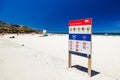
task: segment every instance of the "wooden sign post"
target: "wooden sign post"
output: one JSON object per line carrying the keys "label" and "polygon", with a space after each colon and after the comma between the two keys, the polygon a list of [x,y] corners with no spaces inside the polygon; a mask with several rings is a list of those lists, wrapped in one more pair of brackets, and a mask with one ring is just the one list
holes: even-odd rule
{"label": "wooden sign post", "polygon": [[72,54],[85,57],[88,58],[88,74],[89,76],[93,75],[91,73],[91,62],[92,48],[92,19],[90,18],[87,19],[75,20],[73,20],[69,21],[69,51],[68,62],[68,66],[70,69],[72,62]]}
{"label": "wooden sign post", "polygon": [[71,65],[72,61],[71,63],[72,59],[71,60],[72,56],[71,55],[73,54],[69,53],[69,58],[68,56],[69,61],[68,59],[69,63],[68,61],[68,67],[71,68]]}

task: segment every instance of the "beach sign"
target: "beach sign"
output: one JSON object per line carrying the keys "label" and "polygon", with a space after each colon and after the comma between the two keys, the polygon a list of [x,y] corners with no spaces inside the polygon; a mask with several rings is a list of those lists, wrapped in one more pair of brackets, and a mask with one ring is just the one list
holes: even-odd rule
{"label": "beach sign", "polygon": [[89,19],[75,20],[73,20],[69,21],[69,49],[70,53],[77,54],[75,55],[80,55],[86,57],[90,57],[91,50],[90,52],[91,48],[91,38],[92,30],[91,32],[92,26],[92,20],[90,17]]}
{"label": "beach sign", "polygon": [[92,32],[92,18],[88,18],[86,19],[74,20],[70,20],[68,24],[69,26],[69,68],[71,64],[71,60],[70,62],[71,58],[71,54],[76,54],[74,55],[82,56],[88,58],[88,60],[91,60],[92,44],[91,40]]}

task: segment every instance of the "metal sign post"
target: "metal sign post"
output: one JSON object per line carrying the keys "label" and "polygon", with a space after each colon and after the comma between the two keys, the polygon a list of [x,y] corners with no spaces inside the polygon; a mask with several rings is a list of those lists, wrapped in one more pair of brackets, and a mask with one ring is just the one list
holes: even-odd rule
{"label": "metal sign post", "polygon": [[92,35],[92,19],[90,18],[86,19],[76,20],[73,20],[69,21],[69,52],[68,63],[68,67],[70,68],[72,63],[70,62],[72,62],[71,57],[72,59],[72,54],[85,57],[88,58],[88,75],[91,76],[91,62],[92,48],[92,37],[91,39]]}

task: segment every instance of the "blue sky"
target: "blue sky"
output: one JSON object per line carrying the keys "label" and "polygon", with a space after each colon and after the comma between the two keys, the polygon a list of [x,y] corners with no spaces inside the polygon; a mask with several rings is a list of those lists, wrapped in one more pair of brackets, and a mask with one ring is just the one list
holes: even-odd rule
{"label": "blue sky", "polygon": [[40,29],[46,29],[50,32],[68,32],[68,21],[70,20],[88,18],[93,18],[93,32],[119,32],[120,34],[120,0],[0,0],[0,20],[6,21],[6,22],[18,24],[27,25],[33,28]]}

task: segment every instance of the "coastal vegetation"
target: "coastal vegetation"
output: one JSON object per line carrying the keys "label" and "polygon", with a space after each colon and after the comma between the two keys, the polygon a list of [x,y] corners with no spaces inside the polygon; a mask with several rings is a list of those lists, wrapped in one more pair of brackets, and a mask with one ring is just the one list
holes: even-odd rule
{"label": "coastal vegetation", "polygon": [[10,24],[3,21],[0,21],[0,34],[3,33],[39,33],[41,31],[34,29],[30,28],[30,27],[16,24]]}

